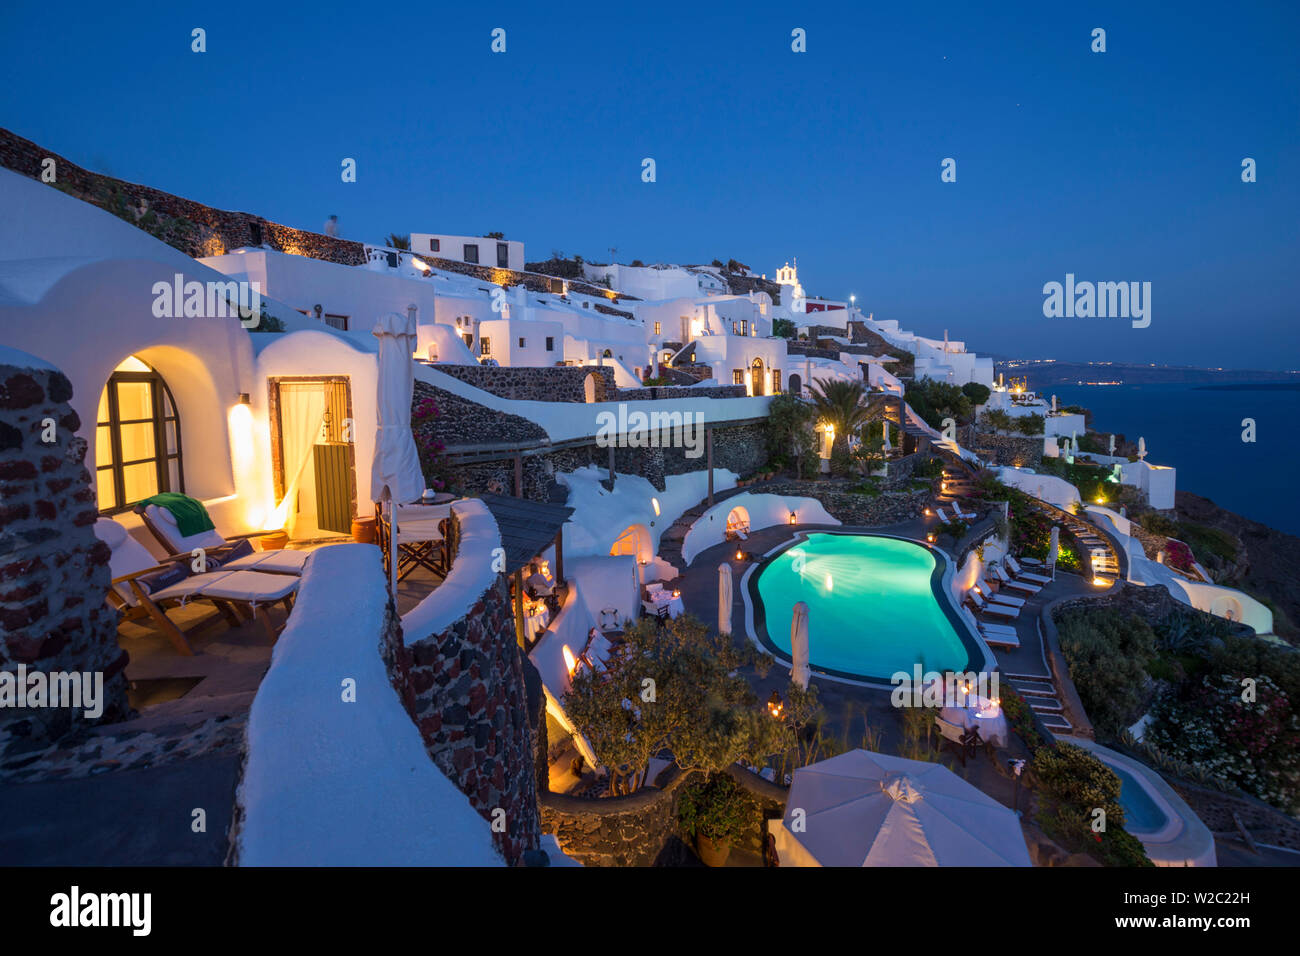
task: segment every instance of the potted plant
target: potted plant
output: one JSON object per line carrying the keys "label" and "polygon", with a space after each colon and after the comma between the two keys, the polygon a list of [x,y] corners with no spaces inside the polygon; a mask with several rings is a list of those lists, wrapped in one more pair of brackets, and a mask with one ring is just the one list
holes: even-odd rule
{"label": "potted plant", "polygon": [[703,780],[694,781],[685,788],[678,803],[678,817],[684,831],[694,839],[697,853],[705,864],[712,867],[721,867],[725,864],[734,842],[754,820],[758,810],[751,797],[735,780],[725,773],[715,773]]}

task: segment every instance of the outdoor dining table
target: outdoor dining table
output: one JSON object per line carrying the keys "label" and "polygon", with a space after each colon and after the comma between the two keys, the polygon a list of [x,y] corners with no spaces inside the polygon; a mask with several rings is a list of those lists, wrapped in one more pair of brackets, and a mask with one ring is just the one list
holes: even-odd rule
{"label": "outdoor dining table", "polygon": [[525,630],[530,637],[534,636],[540,631],[545,629],[549,623],[549,611],[544,603],[539,602],[525,608]]}
{"label": "outdoor dining table", "polygon": [[665,612],[669,618],[675,618],[684,613],[684,606],[680,596],[674,596],[672,592],[664,590],[656,593],[648,600],[643,601],[643,606],[647,614],[654,616],[662,616]]}
{"label": "outdoor dining table", "polygon": [[982,741],[990,741],[1000,747],[1005,747],[1009,734],[1009,724],[1001,706],[986,698],[973,698],[972,706],[965,707],[948,706],[941,709],[941,717],[948,722],[958,725],[968,730],[978,728]]}

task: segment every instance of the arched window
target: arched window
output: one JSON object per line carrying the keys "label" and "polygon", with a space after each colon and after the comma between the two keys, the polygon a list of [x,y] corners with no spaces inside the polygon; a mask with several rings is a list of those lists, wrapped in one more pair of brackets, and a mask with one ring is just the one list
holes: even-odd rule
{"label": "arched window", "polygon": [[180,427],[176,404],[162,376],[133,355],[121,363],[113,372],[99,402],[96,431],[96,462],[98,505],[101,513],[121,512],[142,500],[163,491],[184,491]]}

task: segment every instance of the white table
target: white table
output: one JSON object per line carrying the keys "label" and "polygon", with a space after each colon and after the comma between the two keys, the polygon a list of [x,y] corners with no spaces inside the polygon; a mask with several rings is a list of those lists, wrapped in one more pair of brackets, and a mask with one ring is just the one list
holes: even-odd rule
{"label": "white table", "polygon": [[549,612],[544,604],[537,604],[530,609],[525,607],[525,632],[530,639],[536,635],[539,631],[545,629],[549,622]]}
{"label": "white table", "polygon": [[646,612],[652,616],[660,616],[666,607],[668,618],[675,618],[684,613],[684,606],[681,598],[667,591],[661,591],[651,600],[643,601],[643,606]]}
{"label": "white table", "polygon": [[943,707],[940,716],[947,721],[967,729],[978,728],[982,741],[992,741],[996,746],[1005,747],[1009,736],[1009,727],[1007,719],[1000,706],[985,698],[978,698],[976,703],[969,707]]}

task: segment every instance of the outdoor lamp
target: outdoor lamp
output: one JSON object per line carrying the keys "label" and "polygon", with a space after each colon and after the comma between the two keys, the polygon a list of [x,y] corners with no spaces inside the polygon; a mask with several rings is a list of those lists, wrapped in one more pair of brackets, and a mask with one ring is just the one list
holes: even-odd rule
{"label": "outdoor lamp", "polygon": [[789,515],[789,524],[792,525],[796,524],[796,513],[792,510]]}
{"label": "outdoor lamp", "polygon": [[777,720],[783,718],[784,704],[782,698],[777,690],[774,689],[767,703],[767,707],[770,715]]}

